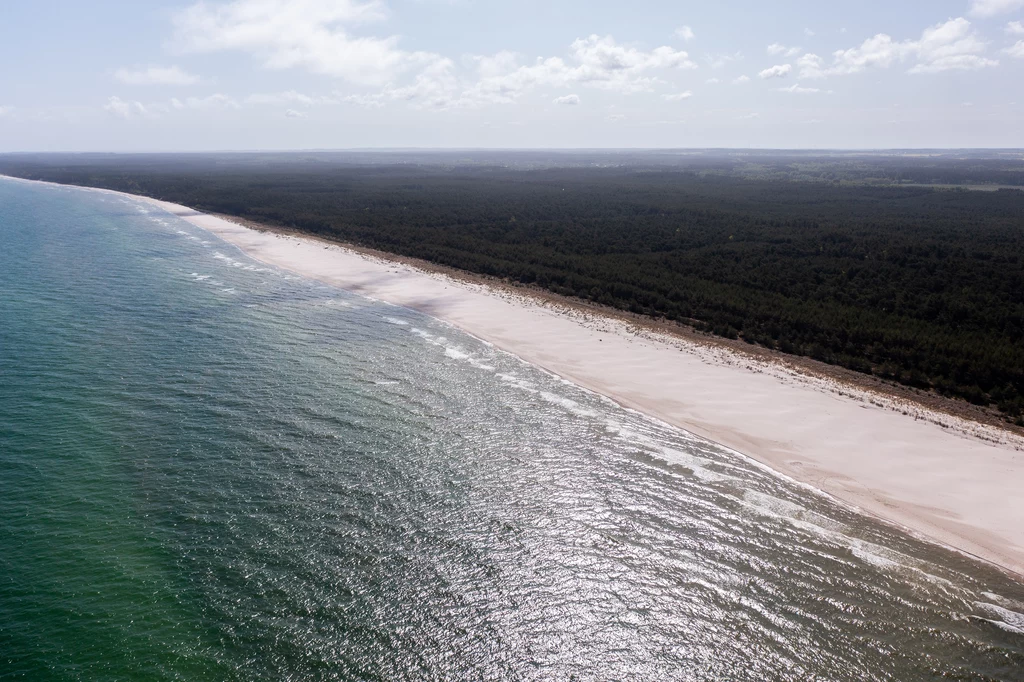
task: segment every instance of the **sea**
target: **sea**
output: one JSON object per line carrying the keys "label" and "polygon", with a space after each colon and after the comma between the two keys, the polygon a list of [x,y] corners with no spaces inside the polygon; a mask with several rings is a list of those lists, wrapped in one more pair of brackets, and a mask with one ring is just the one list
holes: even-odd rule
{"label": "sea", "polygon": [[884,525],[721,446],[619,406],[424,314],[373,300],[260,263],[210,233],[138,200],[99,192],[0,179],[0,680],[1024,680],[1024,584],[983,563]]}

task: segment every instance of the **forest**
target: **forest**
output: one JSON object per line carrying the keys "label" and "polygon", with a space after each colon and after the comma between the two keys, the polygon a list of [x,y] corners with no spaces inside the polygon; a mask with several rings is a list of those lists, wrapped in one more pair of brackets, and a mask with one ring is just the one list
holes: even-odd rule
{"label": "forest", "polygon": [[[714,334],[804,356],[1000,410],[1007,419],[1024,426],[1024,190],[1024,158],[1020,153],[901,155],[709,152],[671,155],[666,152],[518,153],[325,153],[177,155],[0,155],[0,174],[122,190],[429,261],[475,273],[508,279],[645,315],[677,321]],[[989,184],[991,192],[966,189]],[[962,185],[936,189],[922,184]]]}

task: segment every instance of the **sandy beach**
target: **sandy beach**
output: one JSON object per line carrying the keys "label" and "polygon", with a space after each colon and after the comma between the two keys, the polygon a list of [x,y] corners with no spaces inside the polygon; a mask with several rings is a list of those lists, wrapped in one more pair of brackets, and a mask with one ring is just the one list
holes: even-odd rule
{"label": "sandy beach", "polygon": [[881,519],[1024,576],[1024,442],[1009,432],[886,400],[877,394],[797,372],[770,362],[760,362],[720,347],[638,329],[624,321],[597,316],[365,254],[313,239],[257,230],[175,204],[144,199],[233,244],[257,260],[374,298],[428,313],[517,356],[627,406],[724,445]]}

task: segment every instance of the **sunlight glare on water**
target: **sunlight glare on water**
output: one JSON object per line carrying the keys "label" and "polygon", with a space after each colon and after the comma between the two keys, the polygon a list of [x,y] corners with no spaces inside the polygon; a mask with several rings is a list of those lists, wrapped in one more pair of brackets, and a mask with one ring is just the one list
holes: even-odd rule
{"label": "sunlight glare on water", "polygon": [[425,316],[363,298],[260,264],[208,233],[139,202],[90,192],[0,181],[0,592],[0,679],[302,679],[550,679],[809,680],[1024,679],[1024,588],[997,571],[864,518],[726,449],[626,410]]}

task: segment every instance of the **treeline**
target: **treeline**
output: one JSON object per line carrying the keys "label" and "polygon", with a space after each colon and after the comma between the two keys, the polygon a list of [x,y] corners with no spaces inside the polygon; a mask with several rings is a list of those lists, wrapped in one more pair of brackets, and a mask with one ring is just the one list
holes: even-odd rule
{"label": "treeline", "polygon": [[525,171],[490,166],[360,165],[304,156],[267,157],[0,157],[0,173],[128,191],[419,258],[481,274],[512,279],[633,312],[685,322],[703,330],[819,360],[1000,409],[1007,417],[1024,425],[1024,191],[952,192],[927,189],[774,181],[665,168],[548,168]]}

